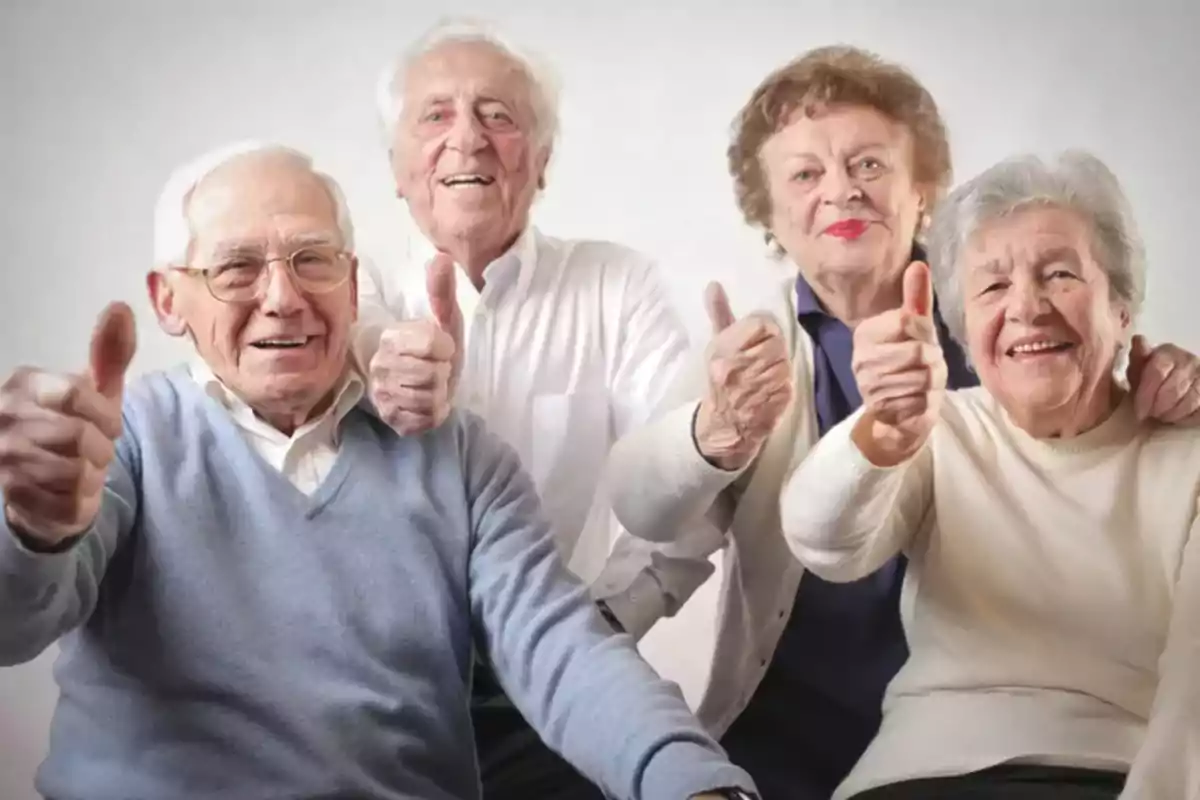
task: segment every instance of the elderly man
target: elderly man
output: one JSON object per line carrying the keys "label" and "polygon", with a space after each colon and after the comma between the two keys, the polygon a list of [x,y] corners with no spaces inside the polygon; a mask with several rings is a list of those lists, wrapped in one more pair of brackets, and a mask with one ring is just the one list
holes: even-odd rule
{"label": "elderly man", "polygon": [[[664,298],[653,263],[625,247],[602,241],[565,241],[545,235],[530,224],[530,209],[544,181],[558,123],[554,92],[529,61],[492,36],[475,29],[441,28],[423,40],[382,76],[379,99],[396,189],[424,237],[428,271],[366,271],[360,287],[363,316],[356,343],[360,363],[369,366],[371,396],[383,417],[401,433],[427,429],[446,419],[450,400],[476,412],[521,455],[541,492],[562,558],[591,585],[598,604],[614,628],[640,638],[660,617],[671,615],[712,572],[707,560],[681,560],[670,549],[619,536],[606,499],[595,492],[610,445],[622,434],[645,421],[686,352],[685,330]],[[546,748],[494,686],[484,665],[477,676],[475,719],[486,797],[599,798],[598,792]],[[446,276],[461,272],[457,287]]]}
{"label": "elderly man", "polygon": [[338,187],[295,150],[251,145],[219,153],[179,172],[165,190],[157,216],[157,267],[147,279],[154,310],[167,333],[191,337],[200,358],[188,368],[153,374],[125,389],[124,376],[135,347],[129,308],[110,306],[92,338],[89,371],[68,377],[25,368],[8,378],[0,395],[0,482],[5,508],[0,540],[0,657],[6,665],[27,661],[65,635],[57,676],[63,691],[37,788],[57,800],[243,797],[461,799],[480,795],[467,704],[473,631],[517,705],[551,744],[614,797],[684,798],[724,786],[726,798],[753,787],[695,722],[676,690],[656,677],[626,640],[616,639],[557,558],[534,491],[514,455],[469,414],[453,414],[434,432],[402,438],[380,423],[360,402],[364,385],[347,358],[357,306],[352,227]]}

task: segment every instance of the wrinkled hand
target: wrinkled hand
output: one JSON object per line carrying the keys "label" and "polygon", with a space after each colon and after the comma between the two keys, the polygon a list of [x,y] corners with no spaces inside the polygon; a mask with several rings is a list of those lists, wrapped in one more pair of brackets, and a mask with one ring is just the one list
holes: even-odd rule
{"label": "wrinkled hand", "polygon": [[401,435],[415,434],[440,426],[448,416],[461,367],[463,322],[455,292],[455,269],[452,259],[440,253],[427,265],[427,290],[433,319],[406,320],[388,327],[382,334],[379,347],[369,363],[369,396],[381,418]]}
{"label": "wrinkled hand", "polygon": [[112,303],[102,314],[92,334],[88,373],[83,375],[58,375],[30,368],[18,368],[0,388],[0,488],[4,492],[6,520],[11,527],[49,547],[87,530],[99,512],[107,468],[115,454],[115,442],[122,430],[122,400],[126,372],[137,348],[133,314],[124,303]]}
{"label": "wrinkled hand", "polygon": [[734,318],[722,286],[714,281],[707,288],[706,305],[714,336],[708,348],[708,390],[700,405],[694,428],[695,437],[701,453],[706,459],[724,469],[736,470],[750,462],[773,430],[792,397],[792,368],[782,332],[773,318],[753,314],[739,321]]}
{"label": "wrinkled hand", "polygon": [[1127,375],[1134,398],[1136,415],[1143,420],[1151,419],[1167,424],[1200,425],[1200,358],[1174,345],[1165,344],[1151,350],[1145,338],[1139,335],[1132,339]]}
{"label": "wrinkled hand", "polygon": [[853,438],[864,455],[877,466],[888,466],[900,463],[916,452],[925,442],[937,421],[947,380],[947,370],[932,313],[933,299],[929,267],[921,262],[913,262],[903,275],[903,301],[901,307],[875,316],[860,323],[854,331],[853,371],[863,400],[864,412],[855,428]]}

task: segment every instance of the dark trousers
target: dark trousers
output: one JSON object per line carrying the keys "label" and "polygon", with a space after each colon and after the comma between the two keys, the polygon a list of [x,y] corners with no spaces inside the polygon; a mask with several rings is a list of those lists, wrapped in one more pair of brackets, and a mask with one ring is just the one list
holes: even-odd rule
{"label": "dark trousers", "polygon": [[474,670],[471,711],[482,781],[484,800],[604,800],[604,793],[546,745],[504,695],[488,666],[477,660]]}
{"label": "dark trousers", "polygon": [[852,800],[1116,800],[1124,787],[1126,776],[1120,773],[1073,768],[1044,767],[1031,765],[1002,765],[993,768],[960,776],[907,781],[873,789],[855,795]]}

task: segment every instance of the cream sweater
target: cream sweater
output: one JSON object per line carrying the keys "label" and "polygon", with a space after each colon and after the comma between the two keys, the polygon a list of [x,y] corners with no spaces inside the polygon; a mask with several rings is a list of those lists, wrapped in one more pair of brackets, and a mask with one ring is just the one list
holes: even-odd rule
{"label": "cream sweater", "polygon": [[926,445],[911,461],[891,469],[872,467],[849,438],[857,413],[827,434],[787,480],[781,498],[782,527],[790,549],[808,569],[832,581],[849,581],[867,575],[901,550],[911,559],[901,607],[912,656],[888,688],[880,733],[835,795],[836,800],[876,786],[908,779],[958,774],[1016,761],[1129,771],[1125,800],[1192,800],[1200,794],[1200,430],[1138,424],[1128,400],[1101,426],[1067,440],[1036,440],[1014,425],[986,390],[972,389],[948,394],[940,422]]}

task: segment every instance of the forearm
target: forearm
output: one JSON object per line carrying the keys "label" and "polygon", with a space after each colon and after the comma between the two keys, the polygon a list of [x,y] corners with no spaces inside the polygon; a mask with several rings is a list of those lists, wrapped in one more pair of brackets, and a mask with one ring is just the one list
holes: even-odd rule
{"label": "forearm", "polygon": [[79,625],[94,606],[99,586],[100,576],[94,566],[102,548],[96,524],[67,547],[57,552],[34,551],[34,538],[12,528],[6,519],[0,518],[0,665],[10,666],[31,661],[61,636]]}
{"label": "forearm", "polygon": [[613,796],[647,799],[684,797],[712,788],[749,783],[745,775],[728,764],[718,745],[703,731],[675,685],[662,680],[638,654],[630,636],[615,635],[595,607],[587,588],[569,573],[557,553],[534,488],[511,449],[476,428],[478,444],[463,455],[477,478],[471,481],[476,532],[470,572],[471,602],[486,652],[507,695],[549,746]]}
{"label": "forearm", "polygon": [[925,513],[927,488],[923,466],[916,457],[893,467],[877,467],[871,464],[852,440],[857,414],[831,429],[785,481],[780,500],[781,528],[789,549],[806,568],[829,581],[848,582],[869,575],[902,550],[914,533]]}
{"label": "forearm", "polygon": [[1162,798],[1200,798],[1200,668],[1200,571],[1200,521],[1192,531],[1184,553],[1172,603],[1173,611],[1165,647],[1159,661],[1159,681],[1145,737],[1131,769],[1122,800],[1158,800]]}
{"label": "forearm", "polygon": [[623,533],[619,536],[608,561],[592,586],[592,596],[604,601],[617,619],[622,629],[639,641],[659,619],[672,616],[711,575],[714,569],[709,557],[723,545],[722,534],[706,524],[708,535],[702,530],[690,531],[683,541],[666,544],[654,544]]}
{"label": "forearm", "polygon": [[680,406],[620,440],[611,450],[606,470],[606,480],[616,518],[632,535],[651,541],[667,541],[697,517],[707,517],[722,530],[728,525],[727,510],[720,507],[719,496],[740,476],[741,472],[724,470],[709,463],[697,449],[692,428],[699,400]]}

